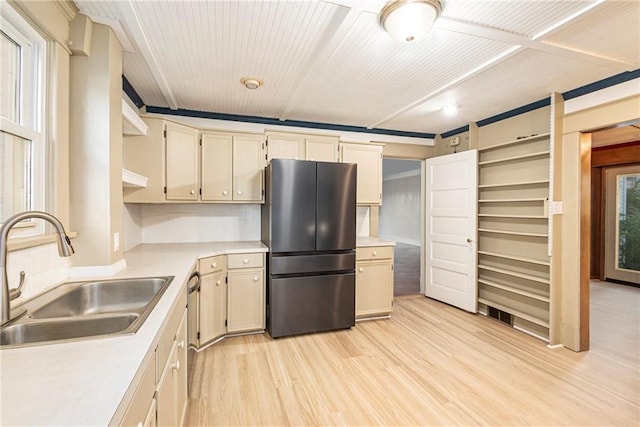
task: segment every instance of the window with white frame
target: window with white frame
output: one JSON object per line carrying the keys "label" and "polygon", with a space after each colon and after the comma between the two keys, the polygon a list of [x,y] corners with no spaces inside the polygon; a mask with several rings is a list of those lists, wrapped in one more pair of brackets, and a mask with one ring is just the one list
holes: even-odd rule
{"label": "window with white frame", "polygon": [[[23,18],[10,7],[2,7],[0,19],[0,203],[0,223],[15,213],[27,210],[44,210],[46,197],[45,191],[46,161],[45,163],[46,143],[44,124],[46,91],[44,85],[46,72],[45,65],[46,41]],[[39,234],[43,232],[44,228],[41,221],[25,222],[16,234],[21,236]]]}

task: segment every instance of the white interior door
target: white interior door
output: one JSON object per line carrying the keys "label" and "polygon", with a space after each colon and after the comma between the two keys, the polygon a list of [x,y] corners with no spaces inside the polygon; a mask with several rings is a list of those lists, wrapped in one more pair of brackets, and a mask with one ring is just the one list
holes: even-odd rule
{"label": "white interior door", "polygon": [[464,152],[432,158],[426,160],[426,189],[425,230],[426,234],[425,295],[471,312],[477,312],[477,258],[476,254],[477,228],[477,149]]}

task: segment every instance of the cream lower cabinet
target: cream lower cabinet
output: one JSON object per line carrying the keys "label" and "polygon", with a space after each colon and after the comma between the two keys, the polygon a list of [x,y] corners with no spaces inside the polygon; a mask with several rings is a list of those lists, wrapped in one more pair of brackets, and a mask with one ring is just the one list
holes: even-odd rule
{"label": "cream lower cabinet", "polygon": [[227,255],[228,284],[227,293],[227,333],[240,333],[263,330],[265,329],[265,291],[264,268],[264,253],[254,253],[252,254],[237,254]]}
{"label": "cream lower cabinet", "polygon": [[224,254],[217,256],[204,258],[199,261],[199,270],[202,275],[202,282],[200,287],[199,304],[200,315],[199,318],[199,329],[197,338],[198,346],[206,344],[226,334],[227,300],[227,294],[226,271],[225,266],[226,262]]}
{"label": "cream lower cabinet", "polygon": [[381,205],[382,201],[382,169],[383,145],[351,143],[340,143],[340,161],[343,163],[353,163],[357,164],[357,192],[356,196],[358,205]]}
{"label": "cream lower cabinet", "polygon": [[154,350],[151,358],[144,365],[142,378],[130,403],[119,425],[129,427],[152,426],[156,426],[155,374],[156,370],[156,354]]}
{"label": "cream lower cabinet", "polygon": [[392,311],[393,307],[393,246],[382,246],[380,247],[368,247],[356,249],[356,318],[359,319],[389,315]]}
{"label": "cream lower cabinet", "polygon": [[169,354],[166,363],[162,368],[160,379],[156,386],[157,422],[157,426],[182,426],[184,423],[188,401],[187,390],[187,312],[184,310],[178,329],[172,342]]}

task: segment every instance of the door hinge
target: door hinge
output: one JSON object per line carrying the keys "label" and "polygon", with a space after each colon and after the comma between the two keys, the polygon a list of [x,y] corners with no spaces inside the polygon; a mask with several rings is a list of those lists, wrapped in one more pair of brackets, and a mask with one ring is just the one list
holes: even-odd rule
{"label": "door hinge", "polygon": [[166,193],[167,195],[167,188],[165,185],[163,189],[165,195]]}
{"label": "door hinge", "polygon": [[261,191],[262,196],[265,196],[265,191],[263,188]]}
{"label": "door hinge", "polygon": [[201,197],[202,193],[202,188],[200,188],[199,190],[199,194]]}
{"label": "door hinge", "polygon": [[164,129],[163,134],[164,138],[168,137],[167,136],[167,131],[168,130]]}
{"label": "door hinge", "polygon": [[225,283],[228,283],[228,276],[225,276]]}
{"label": "door hinge", "polygon": [[228,326],[228,321],[229,320],[225,319],[225,327]]}
{"label": "door hinge", "polygon": [[265,154],[265,161],[268,160],[268,156],[269,155]]}
{"label": "door hinge", "polygon": [[394,268],[394,266],[392,263],[391,265],[391,269],[393,272]]}
{"label": "door hinge", "polygon": [[197,332],[197,338],[199,341],[201,334],[200,336],[200,332]]}

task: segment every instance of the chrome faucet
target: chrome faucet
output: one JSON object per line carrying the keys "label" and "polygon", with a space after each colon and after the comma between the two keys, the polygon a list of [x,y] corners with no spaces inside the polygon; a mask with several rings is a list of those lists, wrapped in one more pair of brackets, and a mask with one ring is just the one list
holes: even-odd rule
{"label": "chrome faucet", "polygon": [[0,326],[6,324],[11,320],[10,309],[10,302],[11,298],[7,273],[7,254],[8,250],[7,246],[8,236],[12,227],[21,221],[29,218],[40,219],[47,221],[55,227],[58,235],[58,251],[60,256],[64,257],[68,257],[75,252],[61,222],[54,216],[48,213],[40,211],[27,211],[16,214],[4,221],[0,230],[0,264],[2,285],[0,301]]}

